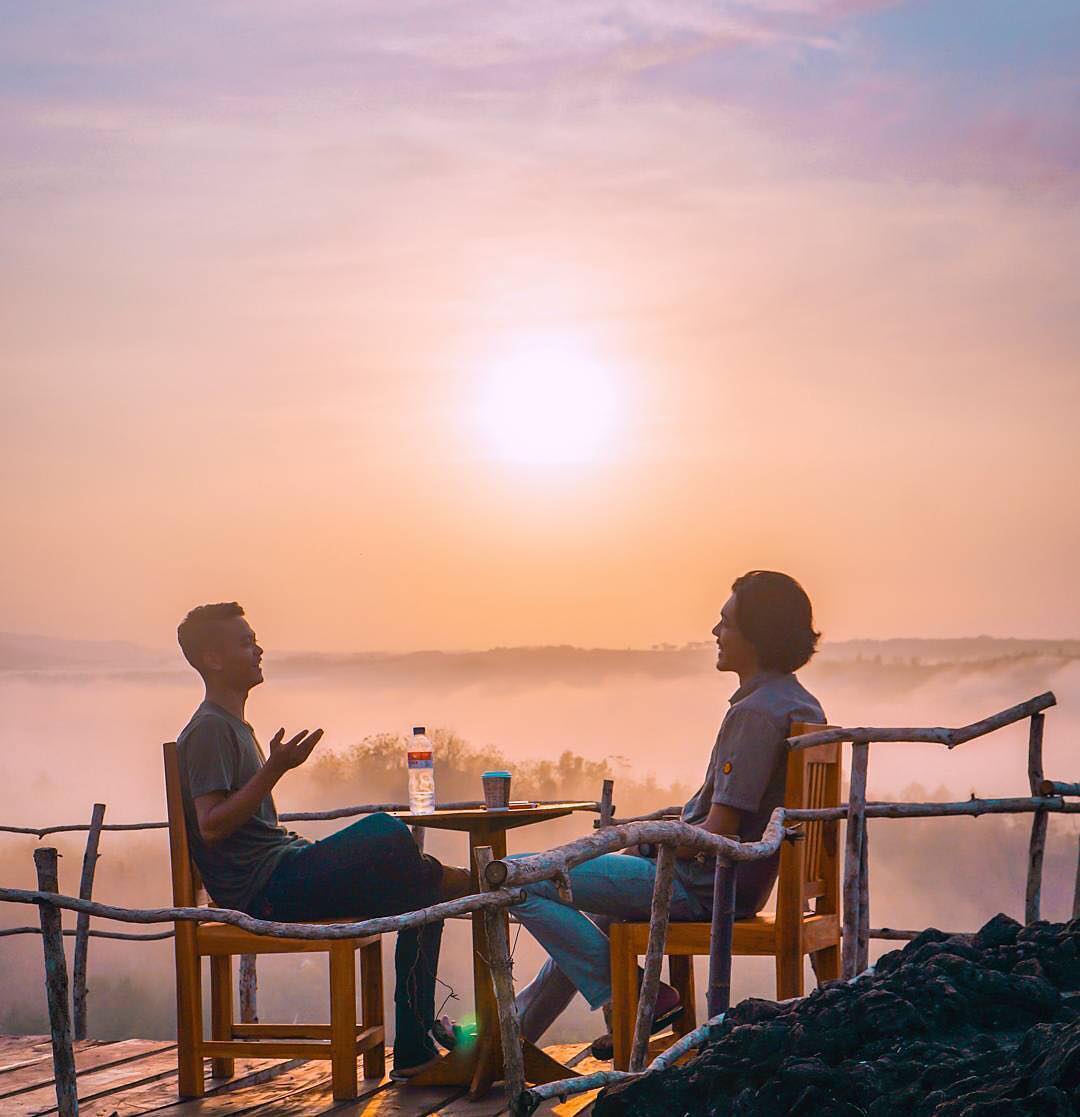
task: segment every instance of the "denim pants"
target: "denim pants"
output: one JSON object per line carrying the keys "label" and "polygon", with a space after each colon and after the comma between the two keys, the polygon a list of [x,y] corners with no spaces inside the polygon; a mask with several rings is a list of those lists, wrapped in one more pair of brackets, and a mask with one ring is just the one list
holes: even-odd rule
{"label": "denim pants", "polygon": [[[552,880],[525,886],[526,901],[512,909],[516,917],[547,951],[555,967],[580,991],[593,1010],[610,1002],[611,990],[609,943],[606,934],[584,912],[621,919],[649,920],[656,873],[656,861],[635,855],[607,854],[580,865],[569,872],[574,906],[563,903]],[[700,899],[675,878],[670,911],[672,920],[692,921],[711,918]]]}
{"label": "denim pants", "polygon": [[[443,869],[436,859],[420,852],[407,825],[385,813],[364,817],[340,831],[284,857],[248,910],[254,916],[284,922],[330,919],[354,921],[415,910],[436,903]],[[395,957],[395,1064],[408,1067],[425,1062],[437,1053],[428,1033],[434,1018],[435,981],[443,926],[441,922],[398,932]]]}

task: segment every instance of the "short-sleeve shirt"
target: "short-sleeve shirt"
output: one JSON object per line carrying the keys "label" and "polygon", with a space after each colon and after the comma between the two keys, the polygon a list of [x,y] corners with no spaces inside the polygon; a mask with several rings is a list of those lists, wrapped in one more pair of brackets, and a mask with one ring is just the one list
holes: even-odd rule
{"label": "short-sleeve shirt", "polygon": [[191,852],[206,889],[217,905],[243,911],[262,890],[282,858],[310,844],[280,825],[272,795],[265,796],[252,816],[225,839],[210,846],[202,841],[193,800],[214,792],[236,792],[255,775],[266,760],[251,726],[214,703],[204,700],[177,739],[182,796]]}
{"label": "short-sleeve shirt", "polygon": [[[714,744],[703,784],[682,809],[682,821],[700,826],[708,817],[712,804],[724,805],[741,812],[739,836],[742,841],[758,841],[774,809],[783,804],[786,789],[787,743],[792,722],[824,723],[826,717],[818,700],[791,673],[761,672],[735,691]],[[739,866],[740,906],[761,909],[775,880],[777,858]],[[679,861],[676,869],[695,893],[711,895],[713,870],[694,861]],[[737,915],[752,914],[740,910]]]}

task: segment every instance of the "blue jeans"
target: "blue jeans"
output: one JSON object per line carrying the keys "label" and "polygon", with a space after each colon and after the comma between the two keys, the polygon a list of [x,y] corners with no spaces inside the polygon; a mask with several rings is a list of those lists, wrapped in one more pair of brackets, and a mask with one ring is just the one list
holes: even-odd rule
{"label": "blue jeans", "polygon": [[[443,869],[436,859],[420,852],[407,825],[383,812],[361,818],[340,831],[285,856],[274,871],[261,894],[248,906],[251,915],[283,922],[300,922],[323,919],[359,920],[415,910],[436,903]],[[398,932],[396,948],[395,1027],[395,1063],[404,1067],[419,1065],[437,1054],[428,1033],[433,1021],[436,975],[443,925],[438,922]]]}
{"label": "blue jeans", "polygon": [[[583,911],[621,919],[648,921],[656,873],[656,862],[636,855],[608,854],[588,861],[570,871],[573,907],[561,901],[553,881],[544,881],[526,886],[526,902],[513,908],[514,914],[550,955],[553,962],[580,992],[593,1010],[611,1001],[609,938]],[[693,921],[711,918],[699,898],[690,893],[678,878],[674,880],[670,913],[672,920]]]}

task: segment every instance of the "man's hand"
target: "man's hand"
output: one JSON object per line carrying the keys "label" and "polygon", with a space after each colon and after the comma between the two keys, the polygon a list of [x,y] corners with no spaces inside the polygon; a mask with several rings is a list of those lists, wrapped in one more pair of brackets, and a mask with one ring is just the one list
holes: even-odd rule
{"label": "man's hand", "polygon": [[324,734],[321,728],[310,733],[306,730],[301,731],[288,741],[284,741],[285,729],[280,728],[270,742],[268,763],[273,765],[276,770],[282,773],[288,770],[298,767],[306,761]]}

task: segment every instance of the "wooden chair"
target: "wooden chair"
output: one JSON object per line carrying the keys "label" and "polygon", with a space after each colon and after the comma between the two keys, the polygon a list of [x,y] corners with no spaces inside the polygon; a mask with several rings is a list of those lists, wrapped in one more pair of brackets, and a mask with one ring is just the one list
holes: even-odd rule
{"label": "wooden chair", "polygon": [[[179,1097],[200,1097],[204,1092],[203,1058],[211,1057],[213,1077],[233,1077],[235,1057],[305,1058],[331,1060],[333,1098],[343,1100],[357,1097],[357,1056],[362,1053],[364,1078],[382,1078],[385,1072],[382,967],[379,935],[324,941],[270,937],[253,934],[231,924],[178,921],[175,925]],[[234,1022],[233,1009],[232,957],[237,955],[320,951],[329,955],[330,1023],[283,1025]],[[182,801],[177,744],[170,742],[163,745],[174,906],[197,906],[203,886],[191,858]],[[211,1040],[203,1037],[201,958],[210,958],[211,996]],[[357,1026],[355,950],[360,949],[362,1024]]]}
{"label": "wooden chair", "polygon": [[[805,841],[782,843],[775,913],[765,913],[734,923],[733,955],[775,956],[777,1000],[804,995],[803,956],[810,953],[818,983],[841,977],[840,858],[839,821],[802,823]],[[648,922],[612,922],[609,929],[612,982],[612,1029],[615,1069],[628,1070],[638,1004],[638,957],[647,952],[649,933]],[[784,805],[791,808],[816,808],[840,805],[841,755],[839,743],[789,751]],[[680,1036],[696,1027],[692,956],[710,954],[711,923],[671,922],[668,928],[665,954],[669,956],[670,981],[680,992],[685,1010],[675,1029]],[[797,722],[791,726],[792,737],[828,727]],[[662,1050],[668,1043],[653,1041],[649,1052]],[[808,900],[815,899],[814,911],[806,911]]]}

